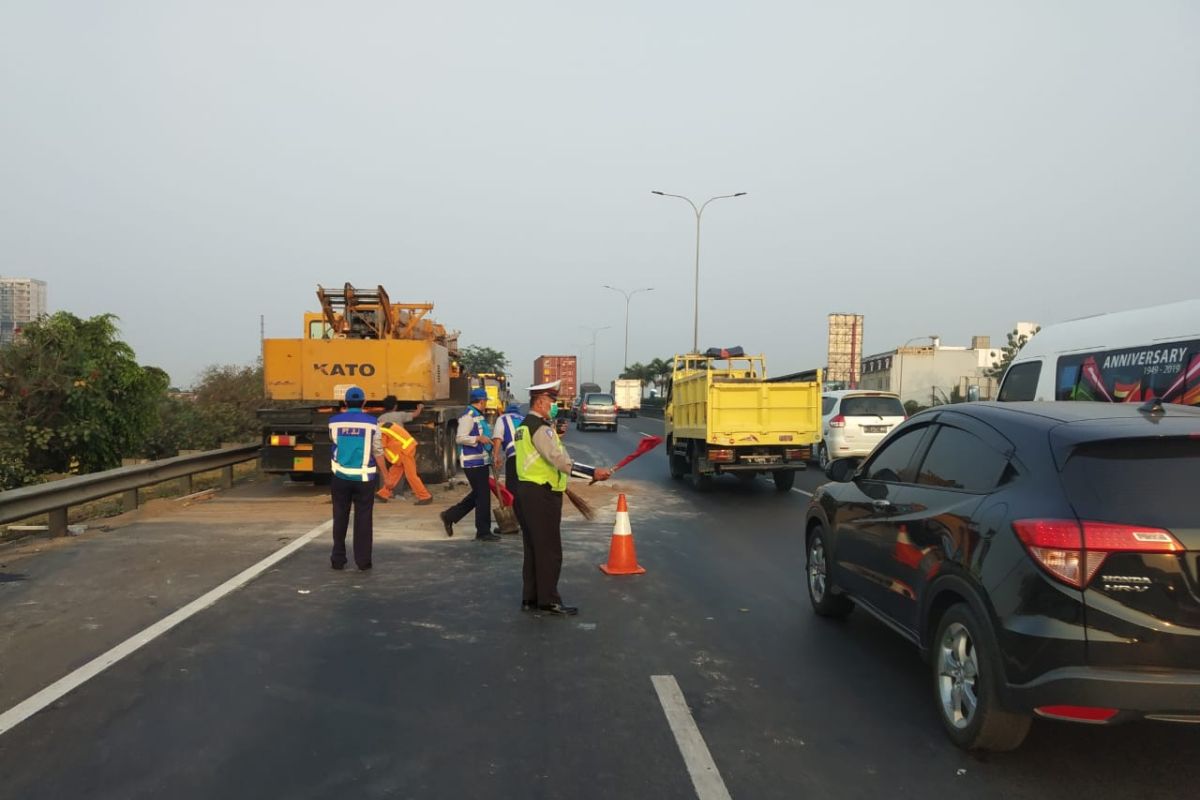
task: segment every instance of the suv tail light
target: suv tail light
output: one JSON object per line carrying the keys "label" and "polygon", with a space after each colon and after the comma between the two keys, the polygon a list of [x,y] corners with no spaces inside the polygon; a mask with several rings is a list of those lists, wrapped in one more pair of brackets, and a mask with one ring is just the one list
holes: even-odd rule
{"label": "suv tail light", "polygon": [[1037,562],[1056,579],[1080,589],[1085,588],[1103,564],[1108,555],[1113,552],[1168,553],[1184,552],[1184,548],[1170,532],[1162,529],[1111,523],[1055,519],[1016,520],[1011,524],[1018,537]]}
{"label": "suv tail light", "polygon": [[845,427],[845,417],[840,414],[830,419],[830,427],[835,428],[841,428]]}

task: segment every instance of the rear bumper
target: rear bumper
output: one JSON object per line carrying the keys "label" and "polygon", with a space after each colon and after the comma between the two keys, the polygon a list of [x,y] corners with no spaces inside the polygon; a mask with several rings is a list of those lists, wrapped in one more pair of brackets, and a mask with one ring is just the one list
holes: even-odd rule
{"label": "rear bumper", "polygon": [[758,464],[713,464],[714,471],[718,473],[753,472],[798,471],[807,470],[807,463],[798,461],[764,465]]}
{"label": "rear bumper", "polygon": [[1048,706],[1082,706],[1119,709],[1119,713],[1108,721],[1113,723],[1148,718],[1172,721],[1200,723],[1200,671],[1158,671],[1107,669],[1084,667],[1070,667],[1054,670],[1027,684],[1006,686],[1006,705],[1014,710],[1029,711]]}

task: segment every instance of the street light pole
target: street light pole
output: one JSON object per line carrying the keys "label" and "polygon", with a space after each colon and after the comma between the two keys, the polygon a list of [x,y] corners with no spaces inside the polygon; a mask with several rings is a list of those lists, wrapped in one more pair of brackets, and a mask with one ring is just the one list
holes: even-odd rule
{"label": "street light pole", "polygon": [[653,287],[644,288],[628,291],[609,285],[604,285],[604,288],[612,290],[624,296],[626,301],[625,324],[625,333],[624,356],[623,369],[628,370],[628,352],[629,330],[629,317],[630,301],[633,296],[640,292],[645,292],[654,291]]}
{"label": "street light pole", "polygon": [[591,382],[595,384],[596,350],[596,340],[599,332],[612,328],[609,326],[595,327],[581,326],[580,327],[591,332],[592,336],[591,346],[592,352],[591,377]]}
{"label": "street light pole", "polygon": [[650,193],[661,196],[677,198],[686,201],[692,207],[696,217],[695,279],[694,284],[694,311],[693,352],[698,352],[698,300],[700,249],[700,235],[702,214],[707,205],[716,200],[745,196],[747,192],[740,192],[732,194],[711,197],[698,207],[689,197],[653,190]]}
{"label": "street light pole", "polygon": [[897,391],[898,396],[903,407],[904,402],[902,393],[903,379],[903,354],[900,352],[911,343],[921,339],[937,340],[938,336],[934,335],[912,337],[897,349],[896,356],[899,361],[898,386]]}

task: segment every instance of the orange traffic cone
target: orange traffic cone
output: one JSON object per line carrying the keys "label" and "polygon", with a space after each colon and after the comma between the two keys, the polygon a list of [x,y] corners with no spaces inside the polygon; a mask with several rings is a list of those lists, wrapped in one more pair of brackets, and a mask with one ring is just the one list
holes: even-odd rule
{"label": "orange traffic cone", "polygon": [[600,570],[609,575],[624,575],[643,574],[647,571],[638,565],[628,513],[627,502],[624,494],[620,494],[617,507],[617,513],[610,545],[610,551],[607,564],[600,565]]}

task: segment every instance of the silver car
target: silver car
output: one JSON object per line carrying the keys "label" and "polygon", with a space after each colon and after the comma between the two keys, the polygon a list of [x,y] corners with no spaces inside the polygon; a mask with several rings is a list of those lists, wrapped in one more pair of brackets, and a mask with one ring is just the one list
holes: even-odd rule
{"label": "silver car", "polygon": [[607,393],[589,393],[584,395],[578,409],[576,423],[576,428],[581,431],[591,427],[599,426],[613,432],[617,431],[617,409],[612,395]]}

